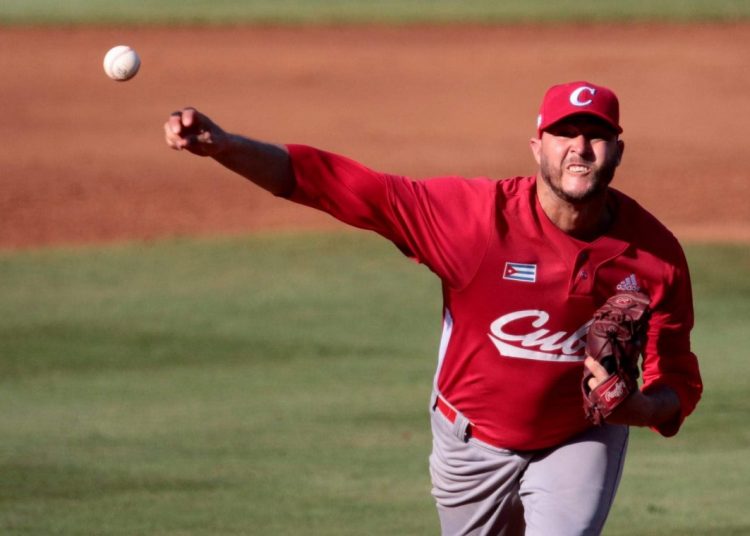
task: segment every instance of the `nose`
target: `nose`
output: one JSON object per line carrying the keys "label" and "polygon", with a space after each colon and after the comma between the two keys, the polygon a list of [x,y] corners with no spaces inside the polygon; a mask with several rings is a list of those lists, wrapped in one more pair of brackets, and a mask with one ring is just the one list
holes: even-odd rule
{"label": "nose", "polygon": [[580,155],[588,154],[591,150],[591,144],[589,139],[583,134],[579,134],[576,136],[570,138],[570,149]]}

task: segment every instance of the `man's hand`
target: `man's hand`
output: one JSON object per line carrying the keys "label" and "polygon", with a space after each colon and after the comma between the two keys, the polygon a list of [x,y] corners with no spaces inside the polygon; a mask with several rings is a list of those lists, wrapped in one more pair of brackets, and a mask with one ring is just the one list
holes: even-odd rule
{"label": "man's hand", "polygon": [[226,132],[205,115],[190,107],[171,113],[164,125],[165,138],[167,145],[176,150],[186,150],[197,155],[212,158],[225,167],[277,196],[289,196],[295,187],[296,180],[287,148],[283,145],[277,145],[256,140],[243,136]]}
{"label": "man's hand", "polygon": [[228,134],[206,116],[192,108],[188,107],[172,113],[164,126],[166,143],[175,150],[187,150],[192,153],[201,156],[214,157],[227,148],[228,140]]}
{"label": "man's hand", "polygon": [[[635,389],[606,419],[607,423],[637,426],[656,426],[667,421],[676,416],[680,408],[680,403],[677,394],[670,388],[666,386],[660,386],[646,393]],[[609,373],[601,364],[588,355],[583,363],[593,376],[588,381],[588,387],[593,390],[609,377]]]}

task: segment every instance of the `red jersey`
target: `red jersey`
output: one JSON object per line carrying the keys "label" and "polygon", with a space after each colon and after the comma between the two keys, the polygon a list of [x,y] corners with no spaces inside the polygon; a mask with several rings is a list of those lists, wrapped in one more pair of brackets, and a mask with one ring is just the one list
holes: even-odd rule
{"label": "red jersey", "polygon": [[653,311],[644,353],[642,391],[664,384],[676,391],[681,403],[680,417],[657,428],[664,436],[674,435],[700,399],[702,385],[696,357],[691,351],[689,334],[694,321],[689,273],[681,247],[672,234],[649,213],[624,194],[611,189],[617,218],[606,234],[589,243],[565,234],[548,219],[537,200],[535,177],[521,177],[499,180],[446,177],[415,181],[404,177],[375,172],[349,159],[305,146],[289,145],[297,185],[289,199],[325,211],[347,224],[379,233],[436,274],[442,280],[444,325],[435,380],[438,393],[496,445],[515,450],[531,450],[555,446],[592,425],[584,417],[580,384],[583,371],[584,340],[593,312],[618,290],[640,290],[649,295]]}

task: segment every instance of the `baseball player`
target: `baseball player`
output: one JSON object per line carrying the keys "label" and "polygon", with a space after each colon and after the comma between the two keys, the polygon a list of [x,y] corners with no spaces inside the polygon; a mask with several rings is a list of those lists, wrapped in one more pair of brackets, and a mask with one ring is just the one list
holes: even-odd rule
{"label": "baseball player", "polygon": [[[374,171],[350,159],[303,145],[273,145],[226,132],[192,107],[173,113],[165,124],[166,141],[171,148],[208,156],[274,194],[326,212],[348,224],[380,234],[440,277],[444,297],[443,326],[430,409],[434,441],[429,463],[434,494],[443,535],[580,535],[601,533],[621,476],[630,426],[648,426],[664,436],[673,436],[701,397],[702,383],[696,358],[690,347],[693,310],[688,268],[680,245],[669,231],[634,200],[609,186],[624,152],[617,97],[609,88],[582,81],[552,86],[544,96],[530,148],[539,169],[535,176],[500,179],[443,177],[417,181],[401,176]],[[588,420],[582,408],[581,375],[588,372],[587,388],[595,388],[609,378],[608,369],[585,353],[587,328],[596,309],[618,290],[646,294],[650,311],[640,385],[598,426]]]}

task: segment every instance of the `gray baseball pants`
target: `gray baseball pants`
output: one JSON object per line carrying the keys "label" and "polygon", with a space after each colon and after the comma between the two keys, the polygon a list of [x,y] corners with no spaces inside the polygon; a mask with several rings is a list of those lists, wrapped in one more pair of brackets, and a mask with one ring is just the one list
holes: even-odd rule
{"label": "gray baseball pants", "polygon": [[464,440],[461,414],[453,424],[440,411],[432,409],[433,450],[430,459],[430,473],[443,536],[575,536],[600,534],[612,504],[621,476],[628,440],[629,427],[614,425],[595,427],[557,447],[540,451],[520,452],[497,448],[472,438]]}

